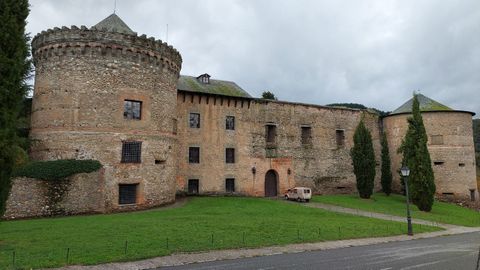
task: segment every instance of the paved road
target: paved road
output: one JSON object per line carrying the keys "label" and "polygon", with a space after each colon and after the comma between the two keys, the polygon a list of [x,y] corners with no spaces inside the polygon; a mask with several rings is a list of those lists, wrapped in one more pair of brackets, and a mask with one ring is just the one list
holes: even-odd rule
{"label": "paved road", "polygon": [[244,269],[330,269],[380,269],[384,270],[405,269],[430,269],[441,270],[445,269],[464,270],[476,270],[477,258],[480,246],[480,232],[457,235],[382,244],[367,246],[345,248],[321,251],[314,251],[249,258],[193,264],[174,267],[165,267],[160,269],[195,269],[208,270],[227,269],[231,270]]}

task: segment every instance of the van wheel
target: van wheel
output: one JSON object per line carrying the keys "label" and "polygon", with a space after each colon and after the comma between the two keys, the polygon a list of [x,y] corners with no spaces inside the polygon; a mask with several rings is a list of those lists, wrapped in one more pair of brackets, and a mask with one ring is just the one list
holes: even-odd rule
{"label": "van wheel", "polygon": [[310,200],[308,199],[306,199],[307,204]]}
{"label": "van wheel", "polygon": [[289,200],[288,195],[285,195],[284,198],[285,200]]}
{"label": "van wheel", "polygon": [[296,199],[298,200],[296,201],[301,202],[301,199],[299,198]]}

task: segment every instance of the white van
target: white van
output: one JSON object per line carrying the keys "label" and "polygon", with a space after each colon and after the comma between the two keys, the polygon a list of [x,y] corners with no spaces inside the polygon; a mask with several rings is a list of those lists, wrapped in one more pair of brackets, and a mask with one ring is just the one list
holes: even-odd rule
{"label": "white van", "polygon": [[294,187],[296,188],[288,189],[286,194],[285,195],[285,199],[288,200],[293,200],[309,202],[310,198],[311,200],[312,193],[310,188],[304,187]]}

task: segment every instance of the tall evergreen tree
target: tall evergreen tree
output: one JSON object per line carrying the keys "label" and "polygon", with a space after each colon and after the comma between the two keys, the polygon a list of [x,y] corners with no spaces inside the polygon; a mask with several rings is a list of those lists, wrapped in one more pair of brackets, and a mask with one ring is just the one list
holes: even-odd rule
{"label": "tall evergreen tree", "polygon": [[355,131],[354,136],[354,145],[351,151],[351,155],[353,163],[354,169],[354,173],[356,177],[357,189],[361,198],[369,199],[373,192],[375,175],[376,173],[375,168],[376,164],[375,160],[375,156],[373,147],[371,134],[364,124],[363,118],[358,125]]}
{"label": "tall evergreen tree", "polygon": [[409,126],[405,137],[399,150],[403,155],[402,165],[410,167],[409,186],[412,201],[419,209],[419,210],[428,212],[432,209],[436,187],[434,181],[434,176],[430,157],[427,146],[427,141],[428,139],[420,111],[419,104],[416,94],[414,96],[412,110],[412,116],[408,120]]}
{"label": "tall evergreen tree", "polygon": [[17,136],[17,121],[24,97],[28,88],[25,81],[30,71],[31,64],[28,59],[29,55],[28,37],[25,33],[26,19],[29,13],[29,5],[27,0],[1,0],[0,3],[0,104],[0,217],[4,213],[6,201],[10,190],[11,182],[10,178],[18,151],[20,142]]}
{"label": "tall evergreen tree", "polygon": [[383,132],[382,136],[381,147],[382,145],[381,154],[382,163],[381,172],[381,182],[382,190],[387,196],[390,195],[391,191],[392,177],[391,166],[391,162],[389,154],[388,144],[387,137],[385,132]]}

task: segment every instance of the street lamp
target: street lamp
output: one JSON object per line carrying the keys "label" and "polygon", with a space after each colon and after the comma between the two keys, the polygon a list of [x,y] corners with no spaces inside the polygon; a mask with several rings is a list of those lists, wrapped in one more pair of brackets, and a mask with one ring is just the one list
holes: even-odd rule
{"label": "street lamp", "polygon": [[405,189],[406,195],[407,213],[408,235],[412,236],[413,235],[413,231],[412,227],[410,210],[409,201],[409,196],[408,181],[408,177],[410,173],[410,169],[406,166],[404,166],[399,170],[401,171],[401,175],[404,177]]}

